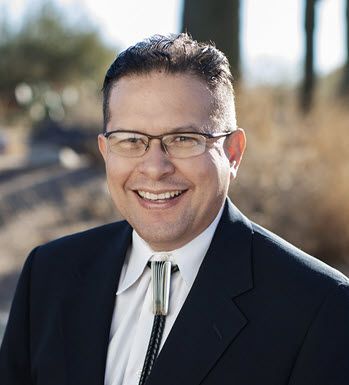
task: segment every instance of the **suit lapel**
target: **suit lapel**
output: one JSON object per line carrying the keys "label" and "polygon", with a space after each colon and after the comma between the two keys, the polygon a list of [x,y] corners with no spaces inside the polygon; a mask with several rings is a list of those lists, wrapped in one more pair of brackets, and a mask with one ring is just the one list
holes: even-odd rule
{"label": "suit lapel", "polygon": [[252,228],[250,222],[228,201],[213,239],[192,288],[157,360],[147,384],[152,385],[168,384],[195,385],[200,383],[248,321],[235,304],[233,298],[247,291],[252,288],[251,249]]}
{"label": "suit lapel", "polygon": [[[81,260],[81,266],[77,266],[76,273],[76,290],[69,294],[62,308],[62,321],[65,344],[68,383],[76,385],[81,384],[89,384],[102,385],[104,381],[105,364],[109,338],[110,327],[115,301],[115,295],[120,274],[127,248],[131,240],[131,229],[128,225],[123,227],[123,231],[112,234],[112,239],[106,239],[102,244],[101,255],[90,255],[88,250]],[[88,260],[88,268],[85,267]]]}

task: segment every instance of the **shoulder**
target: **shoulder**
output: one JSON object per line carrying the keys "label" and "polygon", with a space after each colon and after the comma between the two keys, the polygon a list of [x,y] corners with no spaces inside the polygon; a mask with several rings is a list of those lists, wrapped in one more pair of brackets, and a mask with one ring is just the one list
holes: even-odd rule
{"label": "shoulder", "polygon": [[75,247],[83,245],[86,247],[92,247],[97,245],[103,242],[111,237],[115,237],[119,235],[126,230],[129,226],[126,221],[118,221],[120,222],[115,222],[96,227],[86,230],[72,234],[67,235],[51,241],[38,247],[42,250],[50,251],[59,250]]}
{"label": "shoulder", "polygon": [[82,263],[90,263],[88,262],[102,257],[110,247],[117,249],[118,244],[123,244],[130,236],[132,229],[126,221],[120,221],[93,228],[56,239],[35,248],[31,253],[28,259],[35,268],[43,274],[46,271],[50,270],[50,274],[57,269],[56,271],[70,269]]}
{"label": "shoulder", "polygon": [[306,253],[275,234],[260,226],[251,222],[253,233],[253,254],[256,279],[260,279],[275,283],[281,290],[287,286],[291,287],[294,293],[308,293],[304,295],[314,296],[321,293],[325,295],[339,286],[349,288],[349,281],[347,277],[337,270],[316,258]]}

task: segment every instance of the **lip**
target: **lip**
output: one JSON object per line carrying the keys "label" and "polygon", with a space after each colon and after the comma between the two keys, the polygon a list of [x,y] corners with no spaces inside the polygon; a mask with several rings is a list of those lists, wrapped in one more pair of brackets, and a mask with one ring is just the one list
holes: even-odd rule
{"label": "lip", "polygon": [[159,194],[172,191],[177,191],[182,190],[181,194],[175,197],[170,199],[158,200],[154,201],[145,199],[140,196],[137,191],[139,191],[137,190],[133,190],[134,194],[135,194],[136,198],[141,206],[147,209],[162,209],[160,210],[171,208],[178,204],[183,198],[186,195],[187,189],[183,189],[167,190],[155,191],[157,192],[141,189],[139,190],[143,191],[149,192],[155,194]]}

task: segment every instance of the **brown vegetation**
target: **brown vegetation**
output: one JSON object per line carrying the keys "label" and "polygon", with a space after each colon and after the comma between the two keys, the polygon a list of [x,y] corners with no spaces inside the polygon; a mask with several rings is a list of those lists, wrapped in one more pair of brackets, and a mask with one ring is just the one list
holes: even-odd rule
{"label": "brown vegetation", "polygon": [[237,106],[240,125],[246,128],[248,139],[248,146],[245,159],[240,170],[239,178],[231,193],[234,201],[246,212],[258,222],[274,231],[308,252],[330,263],[339,265],[349,263],[349,198],[349,112],[344,103],[335,99],[329,100],[319,99],[310,114],[306,117],[299,113],[297,106],[297,95],[285,90],[259,89],[239,93]]}

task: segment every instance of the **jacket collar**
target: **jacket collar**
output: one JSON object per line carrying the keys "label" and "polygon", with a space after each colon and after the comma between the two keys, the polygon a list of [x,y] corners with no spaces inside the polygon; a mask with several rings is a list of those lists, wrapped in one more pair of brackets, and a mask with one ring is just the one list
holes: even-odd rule
{"label": "jacket collar", "polygon": [[224,351],[231,343],[248,321],[234,302],[234,298],[243,294],[253,287],[251,256],[252,228],[251,223],[238,211],[232,203],[228,200],[211,244],[191,290],[158,358],[148,381],[148,385],[158,385],[166,383],[188,385],[195,385],[200,383],[210,370]]}
{"label": "jacket collar", "polygon": [[101,242],[100,255],[93,255],[91,251],[85,249],[83,255],[80,249],[75,252],[80,254],[75,269],[75,279],[76,283],[75,290],[68,294],[61,310],[61,314],[66,356],[66,363],[68,383],[72,385],[87,384],[104,385],[104,379],[105,365],[108,346],[110,327],[115,301],[115,295],[125,255],[131,239],[132,229],[125,221],[112,226]]}

